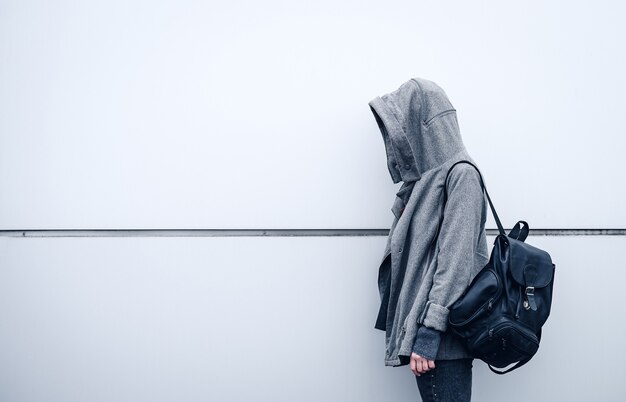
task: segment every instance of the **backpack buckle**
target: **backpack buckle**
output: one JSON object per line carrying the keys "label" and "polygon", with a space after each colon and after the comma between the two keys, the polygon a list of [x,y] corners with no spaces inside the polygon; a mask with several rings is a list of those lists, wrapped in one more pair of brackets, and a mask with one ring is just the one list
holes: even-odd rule
{"label": "backpack buckle", "polygon": [[531,309],[536,312],[537,308],[536,302],[534,296],[534,290],[535,290],[533,286],[527,286],[525,290],[526,298],[523,303],[524,307],[526,310]]}

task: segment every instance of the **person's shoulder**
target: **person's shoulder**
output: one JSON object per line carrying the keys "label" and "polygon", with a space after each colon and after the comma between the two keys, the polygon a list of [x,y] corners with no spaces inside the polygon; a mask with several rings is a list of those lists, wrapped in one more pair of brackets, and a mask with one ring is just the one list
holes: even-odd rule
{"label": "person's shoulder", "polygon": [[461,162],[457,161],[451,165],[451,172],[476,172],[477,174],[477,169],[472,164],[465,162]]}
{"label": "person's shoulder", "polygon": [[457,163],[456,165],[452,166],[448,176],[448,184],[472,183],[480,181],[480,175],[477,169],[473,166],[468,163]]}

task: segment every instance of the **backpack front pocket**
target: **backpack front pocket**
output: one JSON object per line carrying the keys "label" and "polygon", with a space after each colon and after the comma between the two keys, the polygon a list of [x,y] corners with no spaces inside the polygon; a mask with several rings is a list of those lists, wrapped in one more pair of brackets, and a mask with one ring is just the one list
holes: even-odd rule
{"label": "backpack front pocket", "polygon": [[530,358],[537,352],[539,345],[539,341],[536,335],[529,329],[516,322],[507,319],[490,328],[477,339],[469,343],[468,347],[474,354],[482,360],[495,367],[500,368],[505,367],[513,363]]}
{"label": "backpack front pocket", "polygon": [[452,330],[462,337],[467,338],[471,336],[465,327],[489,313],[499,296],[502,288],[501,281],[496,272],[491,269],[485,269],[479,272],[463,295],[451,306],[448,320]]}

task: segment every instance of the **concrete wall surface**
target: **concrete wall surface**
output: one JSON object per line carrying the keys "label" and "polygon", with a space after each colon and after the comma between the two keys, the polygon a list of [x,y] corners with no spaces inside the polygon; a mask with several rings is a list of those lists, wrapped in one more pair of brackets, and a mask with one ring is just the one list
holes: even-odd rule
{"label": "concrete wall surface", "polygon": [[[367,102],[418,76],[443,87],[456,110],[464,145],[482,171],[490,195],[506,229],[523,219],[531,225],[529,242],[549,251],[556,265],[553,308],[537,355],[529,364],[505,376],[496,376],[480,360],[475,363],[473,393],[475,401],[625,401],[622,290],[626,270],[620,254],[626,247],[626,171],[624,167],[626,67],[626,3],[614,0],[583,1],[465,2],[319,0],[315,1],[83,0],[0,0],[0,402],[191,401],[414,401],[420,398],[409,367],[384,367],[384,333],[373,328],[379,303],[377,276],[398,188],[390,179],[382,136]],[[491,236],[496,224],[490,215],[487,225]]]}
{"label": "concrete wall surface", "polygon": [[[410,367],[383,367],[384,333],[373,328],[378,300],[375,262],[385,242],[383,237],[314,237],[142,238],[1,238],[0,242],[0,401],[247,401],[341,401],[420,400]],[[475,401],[500,401],[505,393],[509,401],[525,401],[527,393],[510,391],[528,386],[537,401],[622,401],[626,388],[621,374],[626,348],[622,340],[621,283],[626,279],[623,267],[615,263],[626,241],[623,237],[558,237],[530,236],[526,242],[549,251],[556,265],[553,306],[537,355],[525,366],[502,377],[492,373],[483,362],[474,360],[473,396]]]}

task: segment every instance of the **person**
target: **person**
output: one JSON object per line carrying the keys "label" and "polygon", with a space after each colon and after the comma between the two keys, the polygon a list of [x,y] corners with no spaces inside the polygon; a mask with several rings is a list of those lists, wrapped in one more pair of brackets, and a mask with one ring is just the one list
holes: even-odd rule
{"label": "person", "polygon": [[[403,182],[391,208],[394,217],[378,272],[378,287],[381,301],[374,328],[385,331],[385,365],[395,367],[408,365],[414,374],[423,401],[447,401],[462,402],[471,400],[473,358],[461,340],[449,330],[447,321],[450,307],[461,295],[489,259],[485,230],[487,207],[477,169],[466,163],[453,165],[462,159],[477,165],[468,152],[461,138],[456,111],[443,89],[431,80],[417,77],[407,81],[394,91],[375,98],[368,102],[384,141],[388,167],[393,183]],[[447,186],[447,200],[443,202],[443,191]]]}

